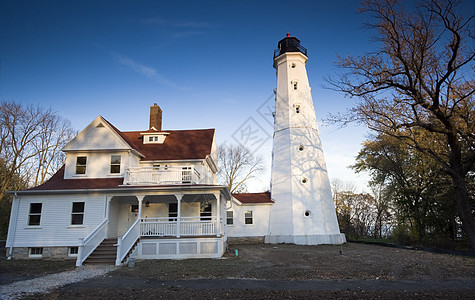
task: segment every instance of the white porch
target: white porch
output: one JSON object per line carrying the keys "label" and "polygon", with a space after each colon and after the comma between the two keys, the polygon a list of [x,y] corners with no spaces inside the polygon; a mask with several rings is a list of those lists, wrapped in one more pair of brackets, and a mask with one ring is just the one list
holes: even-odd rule
{"label": "white porch", "polygon": [[106,213],[106,219],[92,232],[83,240],[79,250],[77,265],[81,265],[94,250],[106,239],[117,239],[117,246],[116,265],[120,265],[129,257],[148,259],[157,259],[210,257],[220,257],[223,253],[226,241],[223,218],[227,200],[216,187],[207,187],[210,191],[205,190],[174,194],[157,192],[139,195],[120,195],[108,197]]}

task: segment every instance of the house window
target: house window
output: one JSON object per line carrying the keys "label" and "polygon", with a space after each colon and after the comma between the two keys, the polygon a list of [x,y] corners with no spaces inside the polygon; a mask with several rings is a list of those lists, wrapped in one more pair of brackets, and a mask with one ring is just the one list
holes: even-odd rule
{"label": "house window", "polygon": [[192,179],[192,172],[191,167],[182,167],[182,183],[191,183]]}
{"label": "house window", "polygon": [[78,158],[77,156],[76,169],[76,174],[86,174],[86,169],[87,157],[83,156],[79,156]]}
{"label": "house window", "polygon": [[83,224],[84,214],[85,202],[73,202],[72,204],[72,208],[71,225],[81,225]]}
{"label": "house window", "polygon": [[28,224],[30,226],[39,226],[40,224],[42,207],[42,203],[30,203],[29,219]]}
{"label": "house window", "polygon": [[251,211],[246,211],[245,214],[245,224],[249,225],[252,224],[253,224],[253,212]]}
{"label": "house window", "polygon": [[149,142],[153,142],[153,137],[151,135],[149,138]]}
{"label": "house window", "polygon": [[200,206],[200,216],[202,221],[207,220],[211,220],[212,212],[212,206],[210,202],[202,202]]}
{"label": "house window", "polygon": [[73,256],[73,257],[78,255],[78,247],[69,247],[68,254],[68,256]]}
{"label": "house window", "polygon": [[43,252],[43,248],[41,247],[31,247],[33,248],[29,248],[29,257],[42,257]]}
{"label": "house window", "polygon": [[178,204],[176,203],[169,203],[169,221],[177,221],[178,209]]}
{"label": "house window", "polygon": [[137,213],[138,211],[138,205],[131,205],[131,212],[133,213]]}
{"label": "house window", "polygon": [[120,173],[121,165],[121,156],[119,155],[113,155],[111,156],[110,173],[111,173],[115,174]]}
{"label": "house window", "polygon": [[229,225],[233,225],[233,211],[227,211],[226,214],[227,212],[226,224]]}

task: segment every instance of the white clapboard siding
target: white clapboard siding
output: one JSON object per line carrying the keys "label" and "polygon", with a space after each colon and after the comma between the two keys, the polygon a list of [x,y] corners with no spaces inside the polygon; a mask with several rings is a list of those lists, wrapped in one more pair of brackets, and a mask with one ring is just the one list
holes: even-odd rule
{"label": "white clapboard siding", "polygon": [[[264,236],[268,234],[269,226],[269,216],[271,205],[265,204],[244,205],[239,205],[234,202],[232,208],[227,211],[233,211],[233,217],[234,225],[226,225],[226,233],[230,237],[243,237],[260,236]],[[253,224],[245,224],[245,215],[246,211],[252,211],[253,220]],[[226,224],[226,211],[223,217],[224,224]]]}
{"label": "white clapboard siding", "polygon": [[[38,247],[61,246],[78,246],[80,238],[84,238],[87,234],[96,228],[105,219],[105,197],[97,195],[96,196],[80,195],[57,195],[51,196],[32,195],[28,196],[21,196],[19,203],[18,220],[15,235],[13,238],[13,247]],[[71,226],[72,202],[85,202],[85,208],[84,221],[82,226]],[[28,226],[28,219],[30,203],[42,203],[41,221],[39,226]]]}
{"label": "white clapboard siding", "polygon": [[105,127],[94,127],[85,132],[83,136],[75,142],[69,150],[89,150],[93,149],[96,150],[103,149],[101,150],[122,149],[127,149],[131,147],[118,137],[117,134],[113,134],[112,129]]}

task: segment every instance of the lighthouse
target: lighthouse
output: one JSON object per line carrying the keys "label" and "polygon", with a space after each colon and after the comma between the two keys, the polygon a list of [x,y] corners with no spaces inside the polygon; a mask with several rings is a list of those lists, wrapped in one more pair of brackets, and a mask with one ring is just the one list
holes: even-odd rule
{"label": "lighthouse", "polygon": [[300,45],[300,39],[288,35],[278,42],[278,48],[274,53],[274,66],[277,78],[276,97],[276,107],[274,123],[274,136],[271,178],[271,196],[274,203],[271,208],[269,223],[269,232],[265,239],[265,243],[290,243],[302,245],[333,244],[340,244],[345,242],[345,235],[340,233],[328,175],[318,130],[317,121],[306,70],[307,50]]}

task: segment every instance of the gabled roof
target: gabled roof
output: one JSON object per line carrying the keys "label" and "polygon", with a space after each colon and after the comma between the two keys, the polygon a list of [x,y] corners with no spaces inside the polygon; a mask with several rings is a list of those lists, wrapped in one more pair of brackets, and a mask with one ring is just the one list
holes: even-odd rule
{"label": "gabled roof", "polygon": [[[117,129],[101,116],[99,116],[95,119],[61,149],[66,152],[68,151],[89,150],[125,150],[133,150],[130,144],[122,138]],[[92,143],[94,145],[94,149],[89,149]],[[101,129],[106,131],[97,131]]]}
{"label": "gabled roof", "polygon": [[130,145],[144,156],[143,161],[158,160],[176,160],[199,159],[204,159],[211,154],[215,131],[214,129],[204,129],[200,130],[167,130],[168,135],[162,144],[143,144],[143,131],[123,132],[119,133]]}
{"label": "gabled roof", "polygon": [[[64,152],[70,150],[84,136],[92,129],[101,124],[110,129],[111,134],[117,137],[118,141],[123,144],[125,149],[129,148],[135,150],[142,157],[142,161],[169,160],[179,160],[204,159],[211,154],[214,140],[215,129],[185,130],[167,130],[168,135],[162,144],[143,144],[143,133],[150,133],[152,130],[123,132],[118,129],[102,117],[99,116],[81,132],[69,143],[63,148]],[[158,130],[152,132],[160,133]]]}
{"label": "gabled roof", "polygon": [[275,202],[273,201],[272,201],[270,192],[266,191],[268,192],[258,193],[240,193],[232,194],[233,197],[243,204],[271,204]]}

